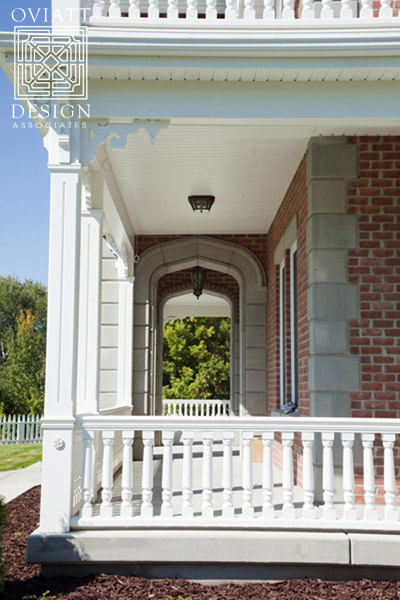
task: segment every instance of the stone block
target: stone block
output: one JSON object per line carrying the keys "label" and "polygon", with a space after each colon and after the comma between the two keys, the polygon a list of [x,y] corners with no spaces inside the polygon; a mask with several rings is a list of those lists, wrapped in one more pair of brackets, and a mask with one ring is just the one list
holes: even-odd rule
{"label": "stone block", "polygon": [[347,281],[347,250],[320,250],[314,249],[309,253],[308,262],[309,284],[316,283],[331,283],[339,282],[343,283]]}
{"label": "stone block", "polygon": [[[246,348],[246,364],[247,368],[252,369],[266,369],[266,353],[264,348]],[[240,365],[239,360],[238,362],[237,369],[239,369]]]}
{"label": "stone block", "polygon": [[246,406],[248,413],[252,416],[265,416],[267,407],[266,392],[252,392],[246,393]]}
{"label": "stone block", "polygon": [[266,344],[266,326],[246,326],[246,348],[253,347],[261,347],[265,348]]}
{"label": "stone block", "polygon": [[262,370],[246,370],[246,392],[262,392],[266,393],[266,372],[265,368]]}
{"label": "stone block", "polygon": [[310,417],[351,417],[351,405],[349,392],[321,391],[310,392]]}
{"label": "stone block", "polygon": [[117,380],[118,372],[115,370],[102,370],[100,373],[100,392],[113,393],[117,393]]}
{"label": "stone block", "polygon": [[101,294],[102,302],[107,303],[117,303],[119,300],[119,287],[118,282],[104,281],[101,287]]}
{"label": "stone block", "polygon": [[315,213],[325,213],[329,214],[336,213],[347,213],[347,182],[342,179],[333,180],[331,179],[325,179],[311,181],[308,190],[308,214],[311,215]]}
{"label": "stone block", "polygon": [[118,369],[118,348],[101,348],[100,355],[100,369]]}
{"label": "stone block", "polygon": [[351,549],[352,564],[357,565],[377,565],[398,567],[400,563],[400,533],[395,533],[387,534],[383,533],[379,534],[372,534],[367,532],[365,533],[348,533]]}
{"label": "stone block", "polygon": [[246,306],[246,317],[248,325],[265,325],[266,321],[266,309],[265,304],[251,304]]}
{"label": "stone block", "polygon": [[359,357],[354,355],[315,355],[310,357],[309,362],[309,387],[310,391],[323,390],[351,391],[358,390],[360,386],[360,364]]}
{"label": "stone block", "polygon": [[307,225],[307,253],[314,249],[354,248],[357,243],[357,219],[355,215],[328,215],[314,214],[310,219]]}
{"label": "stone block", "polygon": [[311,140],[308,150],[307,157],[307,184],[313,179],[323,179],[327,178],[338,179],[349,179],[357,177],[357,146],[354,144],[348,144],[345,139],[321,138],[316,138]]}
{"label": "stone block", "polygon": [[316,318],[345,318],[357,318],[358,314],[358,286],[354,284],[342,284],[338,283],[318,284],[320,283],[311,285],[308,291],[308,312],[309,320]]}
{"label": "stone block", "polygon": [[101,328],[101,347],[118,347],[118,326],[112,325],[103,325]]}
{"label": "stone block", "polygon": [[119,308],[118,304],[114,303],[106,303],[108,304],[103,303],[101,306],[101,323],[104,325],[118,325],[119,317]]}
{"label": "stone block", "polygon": [[347,353],[347,326],[345,320],[331,319],[333,320],[323,319],[315,319],[310,322],[310,354],[325,353]]}

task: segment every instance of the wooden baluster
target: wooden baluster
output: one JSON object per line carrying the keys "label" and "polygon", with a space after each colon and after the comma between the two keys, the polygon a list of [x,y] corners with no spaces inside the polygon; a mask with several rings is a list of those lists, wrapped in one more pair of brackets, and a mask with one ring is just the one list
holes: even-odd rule
{"label": "wooden baluster", "polygon": [[397,521],[398,517],[397,510],[395,506],[396,498],[396,488],[393,451],[395,439],[395,434],[382,434],[382,440],[384,448],[384,480],[385,502],[385,521]]}
{"label": "wooden baluster", "polygon": [[253,472],[252,449],[252,443],[254,435],[253,432],[243,432],[242,436],[243,446],[242,476],[243,496],[242,516],[246,518],[251,518],[254,516],[253,497]]}
{"label": "wooden baluster", "polygon": [[140,12],[140,0],[129,0],[129,10],[128,15],[130,19],[139,19],[141,15]]}
{"label": "wooden baluster", "polygon": [[152,503],[153,493],[153,453],[154,431],[143,431],[142,435],[144,448],[143,455],[142,488],[142,495],[141,516],[145,518],[153,518],[153,507]]}
{"label": "wooden baluster", "polygon": [[314,19],[313,2],[313,0],[303,0],[303,5],[301,15],[301,19]]}
{"label": "wooden baluster", "polygon": [[148,16],[149,20],[154,19],[159,19],[159,4],[158,0],[149,0],[148,12]]}
{"label": "wooden baluster", "polygon": [[272,445],[274,437],[274,432],[265,432],[262,434],[263,446],[263,476],[262,480],[263,492],[263,506],[262,513],[264,518],[269,519],[274,519],[273,492],[273,468]]}
{"label": "wooden baluster", "polygon": [[183,468],[182,491],[182,516],[185,518],[189,518],[193,517],[193,502],[192,479],[193,462],[192,457],[193,431],[183,431]]}
{"label": "wooden baluster", "polygon": [[92,7],[92,15],[93,17],[104,16],[105,14],[105,5],[104,0],[95,0],[95,1]]}
{"label": "wooden baluster", "polygon": [[178,19],[179,15],[178,6],[178,0],[168,0],[167,18],[170,19]]}
{"label": "wooden baluster", "polygon": [[213,477],[212,454],[212,447],[214,435],[212,431],[205,431],[203,434],[203,461],[202,484],[203,489],[202,496],[202,516],[205,518],[213,518]]}
{"label": "wooden baluster", "polygon": [[363,476],[365,508],[364,515],[364,519],[367,521],[377,521],[377,511],[375,505],[375,480],[374,469],[373,448],[375,435],[372,433],[362,433],[363,455]]}
{"label": "wooden baluster", "polygon": [[234,432],[230,431],[224,431],[223,435],[223,499],[222,514],[224,518],[234,518],[233,492],[233,470],[232,451],[232,447],[234,436]]}
{"label": "wooden baluster", "polygon": [[254,0],[244,0],[244,11],[243,16],[244,20],[254,20],[255,18]]}
{"label": "wooden baluster", "polygon": [[263,17],[264,20],[268,20],[275,19],[275,4],[274,0],[264,0],[264,4]]}
{"label": "wooden baluster", "polygon": [[333,19],[334,15],[333,16],[333,11],[332,0],[322,0],[321,19]]}
{"label": "wooden baluster", "polygon": [[393,17],[393,11],[390,4],[390,0],[381,0],[381,7],[379,11],[379,18],[389,18]]}
{"label": "wooden baluster", "polygon": [[283,456],[282,475],[283,497],[282,519],[294,519],[295,515],[293,501],[293,489],[294,485],[293,476],[293,458],[292,449],[294,436],[293,432],[282,432]]}
{"label": "wooden baluster", "polygon": [[353,18],[352,0],[341,0],[341,5],[340,18],[342,19]]}
{"label": "wooden baluster", "polygon": [[323,509],[323,519],[328,520],[336,520],[336,513],[333,502],[334,498],[334,477],[333,454],[334,432],[327,432],[322,434],[323,454],[323,498],[324,502]]}
{"label": "wooden baluster", "polygon": [[237,18],[238,16],[235,0],[226,0],[225,17],[226,20],[233,20]]}
{"label": "wooden baluster", "polygon": [[373,18],[372,0],[363,0],[361,9],[360,14],[360,18],[366,18],[368,19]]}
{"label": "wooden baluster", "polygon": [[294,15],[293,2],[292,0],[283,0],[283,4],[282,17],[284,19],[294,19]]}
{"label": "wooden baluster", "polygon": [[132,518],[132,505],[133,471],[133,455],[132,448],[134,436],[134,430],[125,430],[122,432],[123,450],[122,481],[122,488],[121,495],[122,501],[120,513],[120,516],[124,518]]}
{"label": "wooden baluster", "polygon": [[104,446],[103,455],[102,484],[102,490],[101,494],[102,502],[100,509],[100,516],[104,518],[112,518],[112,512],[113,478],[113,451],[114,431],[103,431],[102,437]]}
{"label": "wooden baluster", "polygon": [[166,518],[173,518],[173,506],[172,502],[173,494],[173,451],[174,431],[162,431],[162,441],[164,448],[163,452],[162,473],[162,500],[161,515]]}
{"label": "wooden baluster", "polygon": [[110,18],[116,18],[121,17],[121,15],[120,0],[110,0],[109,15]]}
{"label": "wooden baluster", "polygon": [[93,511],[92,505],[93,497],[93,480],[94,458],[94,432],[90,431],[84,431],[83,436],[84,449],[83,458],[82,497],[82,503],[80,513],[81,518],[88,518],[92,517]]}
{"label": "wooden baluster", "polygon": [[304,501],[302,518],[307,520],[316,518],[316,513],[314,505],[314,487],[313,464],[313,452],[314,432],[302,432],[303,454],[303,497]]}
{"label": "wooden baluster", "polygon": [[187,0],[187,5],[186,18],[189,20],[196,20],[198,17],[197,4],[197,0]]}
{"label": "wooden baluster", "polygon": [[343,520],[355,520],[357,517],[355,506],[354,481],[354,468],[353,455],[354,433],[342,433],[343,457],[343,493],[344,499]]}
{"label": "wooden baluster", "polygon": [[217,19],[217,15],[216,0],[207,0],[206,17],[206,19],[212,20],[216,20]]}

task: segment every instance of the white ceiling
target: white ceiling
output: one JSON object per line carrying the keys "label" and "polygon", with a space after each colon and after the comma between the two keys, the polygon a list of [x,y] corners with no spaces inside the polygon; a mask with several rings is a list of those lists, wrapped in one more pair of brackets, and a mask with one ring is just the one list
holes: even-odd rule
{"label": "white ceiling", "polygon": [[188,316],[213,316],[230,317],[231,311],[229,304],[223,297],[205,292],[203,292],[202,296],[197,300],[193,293],[189,292],[172,298],[165,303],[163,311],[163,318],[164,322],[178,318],[182,319]]}
{"label": "white ceiling", "polygon": [[[107,141],[107,152],[116,180],[136,234],[262,233],[267,232],[292,178],[305,152],[308,140],[313,133],[312,128],[269,127],[260,125],[203,125],[171,124],[168,128],[159,132],[152,146],[148,134],[142,130],[128,137],[127,145],[121,150],[113,149]],[[210,213],[197,214],[192,211],[187,199],[191,194],[212,194],[216,199]]]}

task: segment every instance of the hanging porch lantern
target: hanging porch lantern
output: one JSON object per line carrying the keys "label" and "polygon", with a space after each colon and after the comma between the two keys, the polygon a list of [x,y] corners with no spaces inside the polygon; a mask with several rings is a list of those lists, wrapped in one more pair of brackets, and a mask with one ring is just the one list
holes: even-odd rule
{"label": "hanging porch lantern", "polygon": [[198,212],[203,213],[203,211],[210,211],[213,204],[215,200],[215,197],[210,195],[193,195],[188,197],[188,200],[194,212]]}
{"label": "hanging porch lantern", "polygon": [[206,271],[200,267],[194,267],[191,271],[191,277],[193,289],[193,293],[198,299],[202,294],[203,289],[206,275]]}

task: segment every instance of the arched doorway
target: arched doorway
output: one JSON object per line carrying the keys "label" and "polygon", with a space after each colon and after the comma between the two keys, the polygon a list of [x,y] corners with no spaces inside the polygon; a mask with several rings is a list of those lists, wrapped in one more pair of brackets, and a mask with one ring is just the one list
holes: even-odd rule
{"label": "arched doorway", "polygon": [[[212,289],[209,284],[204,286],[202,297],[198,301],[193,294],[192,289],[188,288],[168,292],[161,297],[158,306],[158,318],[159,318],[157,339],[162,341],[164,328],[167,322],[176,319],[183,319],[187,317],[207,317],[212,319],[228,317],[230,321],[230,333],[229,356],[230,369],[229,394],[229,414],[238,414],[239,408],[239,384],[240,380],[239,369],[239,325],[237,316],[236,298],[227,293],[218,292]],[[157,381],[156,404],[158,415],[162,406],[163,398],[163,370],[164,360],[163,343],[157,343],[157,360],[156,375]],[[226,399],[218,396],[214,400]],[[205,281],[212,285],[210,278]],[[208,276],[213,272],[208,271]]]}
{"label": "arched doorway", "polygon": [[152,246],[142,254],[136,270],[135,285],[134,331],[133,396],[135,414],[156,414],[157,383],[156,379],[157,367],[157,347],[159,347],[159,317],[157,313],[157,283],[163,275],[197,266],[231,275],[239,284],[239,325],[238,329],[239,349],[239,391],[238,414],[265,415],[266,409],[266,283],[264,270],[257,257],[245,247],[235,243],[206,236],[188,236]]}

